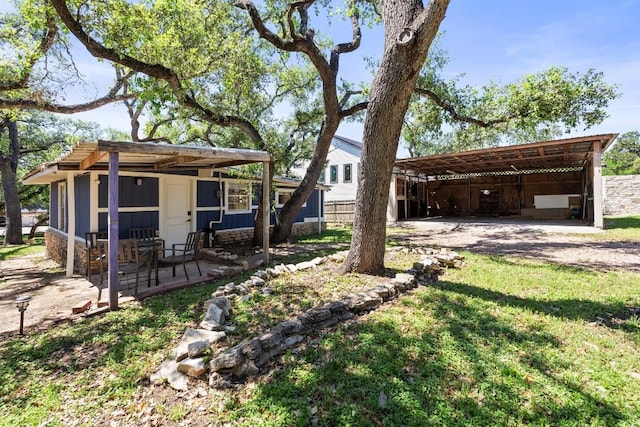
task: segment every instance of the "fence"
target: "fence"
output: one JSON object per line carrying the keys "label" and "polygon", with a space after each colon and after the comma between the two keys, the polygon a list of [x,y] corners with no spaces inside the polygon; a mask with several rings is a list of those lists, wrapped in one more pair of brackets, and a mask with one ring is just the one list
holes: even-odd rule
{"label": "fence", "polygon": [[354,216],[355,205],[355,201],[326,201],[324,205],[324,217],[326,222],[353,222]]}

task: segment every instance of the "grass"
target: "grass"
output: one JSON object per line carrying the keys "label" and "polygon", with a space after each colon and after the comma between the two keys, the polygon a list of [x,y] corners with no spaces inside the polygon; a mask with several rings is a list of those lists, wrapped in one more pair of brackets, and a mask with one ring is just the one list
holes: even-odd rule
{"label": "grass", "polygon": [[26,244],[20,245],[2,246],[0,241],[0,261],[7,259],[44,253],[44,242],[43,238],[36,238],[33,243]]}
{"label": "grass", "polygon": [[607,240],[624,241],[640,241],[640,215],[638,216],[616,217],[606,217],[604,221],[604,226],[605,232],[601,235],[596,235],[595,237]]}
{"label": "grass", "polygon": [[[185,328],[195,326],[202,316],[202,303],[222,281],[154,297],[116,312],[29,334],[26,338],[7,337],[0,345],[0,425],[92,425],[113,422],[119,425],[139,425],[154,417],[159,425],[342,425],[365,426],[483,425],[640,426],[640,357],[640,273],[606,272],[501,257],[466,254],[467,266],[448,270],[437,285],[419,288],[371,313],[311,337],[305,346],[282,357],[270,373],[225,391],[177,393],[165,386],[150,386],[147,379],[168,356]],[[348,293],[367,288],[383,279],[365,275],[341,276],[329,266],[279,278],[269,284],[275,292],[234,303],[234,324],[237,328],[224,345],[229,346],[260,333],[293,314]],[[402,270],[411,266],[417,255],[394,252],[386,262],[391,269]],[[329,239],[347,239],[345,230],[338,230]],[[193,385],[192,389],[209,390],[205,381]],[[307,253],[308,260],[318,253]]]}

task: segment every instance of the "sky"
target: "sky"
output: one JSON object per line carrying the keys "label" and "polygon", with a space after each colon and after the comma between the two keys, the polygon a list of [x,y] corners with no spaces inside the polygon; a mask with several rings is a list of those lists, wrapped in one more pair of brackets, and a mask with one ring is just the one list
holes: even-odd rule
{"label": "sky", "polygon": [[[510,83],[525,75],[542,71],[552,66],[568,67],[569,71],[583,73],[592,68],[603,72],[607,83],[616,84],[622,96],[610,104],[608,119],[596,127],[576,130],[567,136],[576,136],[606,133],[621,133],[640,129],[640,33],[638,25],[640,18],[640,0],[516,0],[452,0],[440,29],[444,34],[440,45],[449,54],[450,62],[444,71],[447,78],[462,75],[461,82],[479,87],[490,82]],[[370,72],[364,69],[364,57],[378,58],[382,49],[382,28],[368,29],[364,28],[362,46],[357,52],[342,56],[340,77],[353,81],[368,80]],[[72,116],[128,131],[128,118],[123,107],[107,106],[97,110]],[[111,71],[96,63],[87,54],[80,58],[80,68],[98,84],[86,88],[85,97],[94,96],[102,91],[100,80],[111,78]],[[345,123],[338,129],[338,135],[362,141],[362,123]],[[333,23],[327,27],[323,22],[324,30],[343,36],[336,41],[347,41],[350,37],[350,28],[345,24]]]}

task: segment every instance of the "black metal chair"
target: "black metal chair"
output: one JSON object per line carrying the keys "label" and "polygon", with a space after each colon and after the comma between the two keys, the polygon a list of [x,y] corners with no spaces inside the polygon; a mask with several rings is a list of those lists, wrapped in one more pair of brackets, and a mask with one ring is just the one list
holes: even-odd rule
{"label": "black metal chair", "polygon": [[171,264],[173,277],[176,277],[176,264],[182,263],[186,279],[189,280],[186,263],[191,261],[195,261],[200,276],[202,276],[201,270],[198,261],[200,240],[201,236],[201,231],[197,231],[188,233],[186,242],[183,244],[173,244],[171,249],[165,249],[164,252],[172,254],[162,258],[161,262],[164,264]]}

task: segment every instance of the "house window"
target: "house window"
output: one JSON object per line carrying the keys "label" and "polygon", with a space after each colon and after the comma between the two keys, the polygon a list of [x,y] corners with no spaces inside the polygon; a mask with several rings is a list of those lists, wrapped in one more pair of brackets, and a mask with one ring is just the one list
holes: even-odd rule
{"label": "house window", "polygon": [[338,182],[338,166],[336,165],[331,165],[330,168],[330,183],[334,184]]}
{"label": "house window", "polygon": [[[295,190],[293,189],[279,189],[276,194],[277,206],[278,208],[283,206],[291,197]],[[306,207],[306,202],[305,202],[302,207]]]}
{"label": "house window", "polygon": [[58,210],[58,229],[62,231],[67,231],[67,217],[66,213],[67,209],[66,210],[67,202],[67,190],[66,183],[59,183],[58,188],[58,203],[59,201]]}
{"label": "house window", "polygon": [[352,165],[350,164],[346,164],[344,165],[343,174],[343,181],[344,183],[348,183],[352,182]]}
{"label": "house window", "polygon": [[251,208],[250,204],[251,200],[251,187],[250,183],[227,183],[227,210],[229,213],[233,212],[237,213],[244,212],[250,212]]}
{"label": "house window", "polygon": [[325,183],[326,177],[326,168],[323,168],[318,179],[318,183]]}

